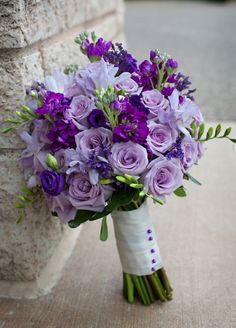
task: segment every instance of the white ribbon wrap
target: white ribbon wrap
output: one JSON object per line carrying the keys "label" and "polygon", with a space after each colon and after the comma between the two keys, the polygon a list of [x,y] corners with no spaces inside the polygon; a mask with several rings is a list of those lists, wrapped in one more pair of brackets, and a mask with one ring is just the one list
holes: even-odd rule
{"label": "white ribbon wrap", "polygon": [[163,267],[162,261],[156,239],[154,228],[151,222],[150,216],[149,216],[147,203],[145,202],[142,206],[135,210],[129,211],[114,211],[112,214],[114,228],[117,246],[123,270],[123,272],[140,276],[143,275],[149,275],[153,273],[157,270]]}

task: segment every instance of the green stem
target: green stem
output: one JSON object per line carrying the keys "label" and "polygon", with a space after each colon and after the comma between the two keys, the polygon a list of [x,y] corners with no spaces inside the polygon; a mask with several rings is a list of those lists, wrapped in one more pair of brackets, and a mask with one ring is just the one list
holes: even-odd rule
{"label": "green stem", "polygon": [[155,297],[152,290],[147,277],[146,276],[142,276],[142,278],[144,282],[146,288],[150,299],[150,302],[153,303],[155,299]]}
{"label": "green stem", "polygon": [[140,283],[138,278],[139,277],[135,275],[131,275],[133,282],[135,286],[142,301],[145,305],[149,305],[148,304],[142,289],[140,285]]}
{"label": "green stem", "polygon": [[166,302],[166,299],[162,292],[162,290],[158,282],[158,281],[154,275],[153,273],[153,275],[149,275],[148,278],[150,282],[153,287],[154,291],[156,294],[157,298],[164,302],[165,300]]}
{"label": "green stem", "polygon": [[142,277],[143,276],[138,276],[138,279],[142,290],[145,298],[146,300],[147,305],[150,305],[151,303],[151,298],[150,300],[149,295],[143,280]]}
{"label": "green stem", "polygon": [[126,282],[127,292],[126,296],[127,294],[127,299],[129,303],[133,303],[134,301],[134,287],[130,274],[124,273],[125,280]]}
{"label": "green stem", "polygon": [[162,268],[158,271],[164,284],[167,291],[167,293],[171,293],[173,290],[171,286],[165,270],[166,269]]}

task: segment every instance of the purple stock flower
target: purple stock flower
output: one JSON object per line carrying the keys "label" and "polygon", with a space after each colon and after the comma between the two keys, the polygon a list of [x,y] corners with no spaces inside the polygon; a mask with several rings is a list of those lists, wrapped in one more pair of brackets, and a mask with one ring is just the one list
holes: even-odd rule
{"label": "purple stock flower", "polygon": [[113,142],[126,142],[130,140],[136,143],[144,144],[146,140],[148,134],[147,119],[147,115],[143,112],[141,112],[136,108],[128,102],[124,102],[124,107],[118,118],[119,118],[119,124],[114,128],[113,133]]}
{"label": "purple stock flower", "polygon": [[110,51],[109,51],[105,53],[104,59],[114,65],[119,68],[118,69],[117,76],[118,76],[124,72],[128,72],[130,73],[137,72],[138,69],[137,64],[137,60],[123,48],[123,46],[120,42],[115,44],[117,48],[116,50],[114,46]]}
{"label": "purple stock flower", "polygon": [[148,115],[150,112],[148,108],[143,104],[141,100],[141,96],[139,95],[132,95],[131,97],[130,95],[129,102],[140,111],[143,112]]}
{"label": "purple stock flower", "polygon": [[166,86],[162,88],[161,93],[166,97],[172,96],[171,95],[175,89],[175,86]]}
{"label": "purple stock flower", "polygon": [[65,182],[64,180],[64,176],[55,172],[47,170],[43,170],[45,171],[41,172],[40,176],[42,187],[45,193],[49,194],[47,195],[55,196],[59,195],[62,191],[64,187]]}
{"label": "purple stock flower", "polygon": [[166,63],[166,67],[170,67],[175,69],[179,66],[178,65],[177,61],[172,58],[169,58]]}
{"label": "purple stock flower", "polygon": [[112,42],[110,41],[108,42],[103,39],[104,38],[100,38],[95,42],[97,43],[90,43],[88,39],[85,39],[82,45],[82,48],[86,53],[89,59],[92,61],[100,60],[103,57],[104,53],[108,51],[112,46]]}
{"label": "purple stock flower", "polygon": [[95,128],[102,127],[106,127],[107,123],[106,117],[102,111],[103,110],[98,109],[94,109],[89,115],[87,118],[87,120],[90,125],[91,126]]}
{"label": "purple stock flower", "polygon": [[53,119],[59,119],[64,117],[65,110],[69,108],[71,100],[69,98],[65,98],[63,94],[49,91],[48,90],[43,100],[43,103],[41,107],[35,110],[36,113],[41,115],[42,119],[43,118],[45,117],[43,115],[47,114],[48,115]]}
{"label": "purple stock flower", "polygon": [[158,69],[156,64],[151,63],[147,60],[144,60],[139,66],[139,71],[140,85],[144,86],[143,87],[143,90],[147,90],[152,89],[156,86],[157,82],[157,79]]}
{"label": "purple stock flower", "polygon": [[49,131],[47,135],[48,139],[52,142],[51,147],[51,151],[55,152],[61,149],[70,148],[75,148],[75,139],[74,137],[80,132],[71,120],[59,119],[61,120],[56,121],[53,126]]}

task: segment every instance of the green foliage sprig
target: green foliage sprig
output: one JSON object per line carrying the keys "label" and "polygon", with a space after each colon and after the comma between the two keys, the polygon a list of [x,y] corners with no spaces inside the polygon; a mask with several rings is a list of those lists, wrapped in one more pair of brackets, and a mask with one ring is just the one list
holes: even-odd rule
{"label": "green foliage sprig", "polygon": [[[227,139],[234,143],[236,143],[236,139],[232,138],[229,137],[230,133],[231,133],[232,129],[231,127],[226,128],[224,132],[221,135],[222,129],[222,128],[221,124],[218,124],[215,128],[211,127],[210,126],[206,132],[205,137],[203,136],[205,131],[205,125],[206,124],[202,123],[199,128],[197,134],[197,135],[195,138],[196,141],[204,142],[209,140],[218,139]],[[196,132],[196,126],[194,123],[192,126],[192,136],[194,136]]]}
{"label": "green foliage sprig", "polygon": [[30,189],[26,187],[21,187],[21,193],[16,196],[17,197],[17,201],[14,203],[14,207],[18,209],[19,211],[19,216],[16,221],[16,224],[20,224],[24,219],[26,214],[25,213],[26,208],[29,206],[30,206],[41,196],[42,192],[40,187],[38,185],[37,187]]}

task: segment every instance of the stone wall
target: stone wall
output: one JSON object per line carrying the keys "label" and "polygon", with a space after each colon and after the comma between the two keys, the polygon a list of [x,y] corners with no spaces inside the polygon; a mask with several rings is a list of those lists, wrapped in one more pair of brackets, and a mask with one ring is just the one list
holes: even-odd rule
{"label": "stone wall", "polygon": [[[15,111],[23,103],[26,86],[30,85],[34,79],[42,80],[45,75],[50,73],[56,68],[62,68],[69,63],[85,64],[85,59],[80,54],[78,47],[72,40],[83,30],[95,30],[97,34],[110,39],[123,41],[122,27],[123,21],[123,0],[1,0],[0,6],[0,106],[1,120]],[[43,201],[35,205],[28,213],[26,220],[20,225],[16,225],[17,212],[12,206],[15,196],[19,190],[19,186],[23,181],[22,168],[18,160],[22,145],[16,134],[6,137],[0,136],[0,280],[30,281],[37,279],[41,270],[49,260],[63,237],[66,228],[59,223],[57,219],[51,218]]]}

